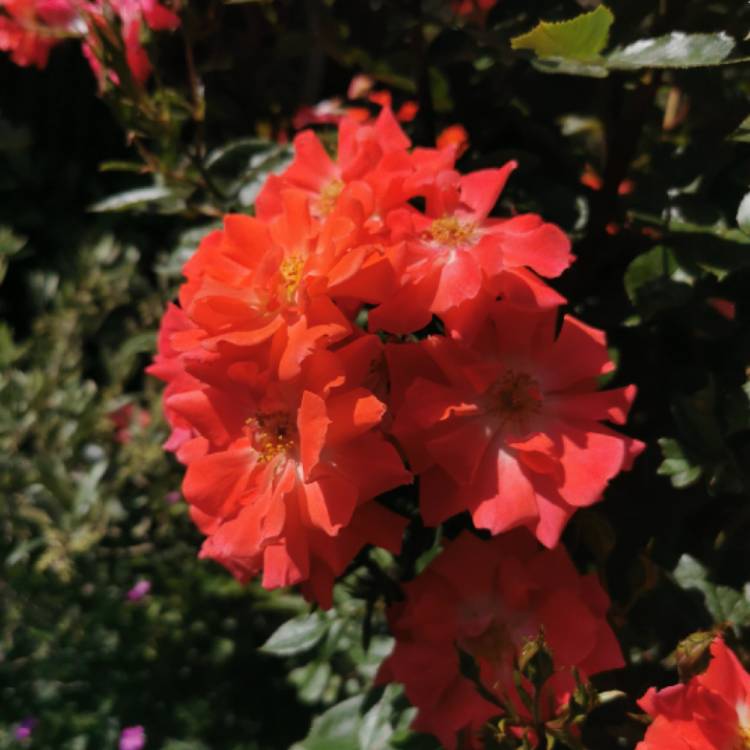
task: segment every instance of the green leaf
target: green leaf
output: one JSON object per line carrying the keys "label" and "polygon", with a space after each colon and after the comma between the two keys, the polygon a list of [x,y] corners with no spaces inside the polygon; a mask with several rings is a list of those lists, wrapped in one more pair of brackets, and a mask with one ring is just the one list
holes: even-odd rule
{"label": "green leaf", "polygon": [[677,440],[670,438],[662,438],[658,440],[664,459],[657,470],[657,474],[669,477],[671,483],[675,488],[680,489],[687,487],[698,481],[702,474],[702,467],[694,463]]}
{"label": "green leaf", "polygon": [[299,698],[306,704],[314,704],[320,702],[330,681],[332,671],[329,661],[315,661],[293,670],[289,675],[289,680],[297,689]]}
{"label": "green leaf", "polygon": [[117,351],[108,357],[107,364],[110,373],[122,380],[132,372],[132,366],[140,354],[153,352],[156,347],[157,335],[155,331],[144,331],[129,337],[123,342]]}
{"label": "green leaf", "polygon": [[606,6],[601,5],[594,10],[563,22],[541,22],[532,30],[511,40],[511,46],[513,50],[526,49],[533,51],[540,58],[562,58],[567,60],[588,61],[596,61],[606,46],[610,29],[614,21],[614,15]]}
{"label": "green leaf", "polygon": [[317,644],[326,632],[329,626],[329,621],[321,612],[316,611],[309,614],[298,616],[288,621],[275,631],[266,642],[260,647],[260,651],[278,656],[290,656],[309,650]]}
{"label": "green leaf", "polygon": [[646,68],[688,68],[712,66],[725,63],[735,47],[735,41],[724,32],[689,34],[677,31],[658,37],[639,40],[625,47],[618,48],[606,55],[602,54],[607,44],[610,29],[614,21],[614,14],[603,4],[595,10],[563,22],[541,22],[532,30],[511,40],[513,50],[527,49],[536,54],[535,66],[544,72],[597,77],[605,77],[613,70],[631,71]]}
{"label": "green leaf", "polygon": [[309,733],[305,739],[293,745],[291,750],[360,750],[358,733],[361,725],[360,709],[363,701],[363,696],[354,696],[334,706],[321,715],[314,719]]}
{"label": "green leaf", "polygon": [[624,48],[618,48],[606,56],[606,66],[611,69],[632,70],[649,67],[666,68],[681,68],[702,67],[720,64],[726,59],[735,47],[735,41],[724,32],[709,34],[688,34],[681,32],[674,32],[655,38],[638,40]]}
{"label": "green leaf", "polygon": [[23,248],[26,243],[26,238],[17,234],[10,228],[6,226],[0,226],[0,256],[10,256],[16,254]]}
{"label": "green leaf", "polygon": [[114,212],[136,210],[143,210],[163,204],[173,208],[184,204],[181,198],[175,194],[170,187],[155,185],[150,187],[139,188],[119,193],[99,201],[90,206],[89,210],[95,212]]}
{"label": "green leaf", "polygon": [[596,78],[606,78],[609,74],[607,68],[601,64],[587,63],[559,58],[546,58],[533,60],[534,67],[543,72],[553,74],[577,75]]}
{"label": "green leaf", "polygon": [[262,138],[252,137],[245,137],[230,141],[222,146],[210,152],[206,157],[204,167],[210,169],[222,161],[228,158],[237,158],[245,160],[260,153],[278,151],[280,147],[276,143]]}
{"label": "green leaf", "polygon": [[743,197],[743,198],[739,206],[736,219],[739,227],[746,234],[750,235],[750,192]]}
{"label": "green leaf", "polygon": [[[385,693],[380,700],[364,715],[358,734],[359,749],[364,750],[385,750],[389,745],[389,740],[393,733],[393,729],[390,722],[392,708],[390,696]],[[396,686],[389,685],[388,689]]]}
{"label": "green leaf", "polygon": [[750,601],[747,595],[747,591],[741,592],[727,586],[715,584],[708,580],[708,571],[699,561],[687,554],[682,554],[674,571],[675,580],[683,588],[688,589],[693,588],[698,590],[704,595],[706,607],[716,623],[730,623],[735,630],[750,625]]}
{"label": "green leaf", "polygon": [[143,174],[147,171],[142,162],[136,162],[117,160],[104,161],[99,166],[99,171],[104,172],[126,172]]}
{"label": "green leaf", "polygon": [[8,259],[19,252],[27,242],[25,238],[13,232],[13,230],[5,226],[0,226],[0,282],[1,284],[7,271],[8,263]]}
{"label": "green leaf", "polygon": [[728,138],[728,140],[738,142],[750,142],[750,115],[741,122],[737,128]]}
{"label": "green leaf", "polygon": [[623,278],[626,293],[631,301],[646,318],[663,310],[679,306],[685,303],[691,294],[690,285],[693,281],[680,267],[672,249],[664,246],[657,246],[635,258],[627,268]]}

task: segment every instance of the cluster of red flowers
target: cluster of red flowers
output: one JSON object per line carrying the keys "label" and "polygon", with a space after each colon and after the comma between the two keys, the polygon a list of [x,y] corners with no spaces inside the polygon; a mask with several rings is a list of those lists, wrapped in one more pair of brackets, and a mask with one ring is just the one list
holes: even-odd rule
{"label": "cluster of red flowers", "polygon": [[151,66],[140,40],[144,27],[154,30],[173,30],[179,26],[179,16],[156,0],[0,0],[0,50],[8,52],[16,65],[42,68],[46,65],[51,49],[66,38],[82,39],[82,50],[102,86],[106,80],[118,84],[117,74],[102,65],[104,44],[121,47],[134,81],[142,85],[150,76]]}
{"label": "cluster of red flowers", "polygon": [[[510,653],[543,625],[561,667],[576,667],[587,674],[620,665],[620,652],[605,620],[606,596],[593,579],[579,577],[562,549],[542,552],[534,537],[551,549],[575,509],[598,501],[609,480],[630,464],[643,445],[608,428],[603,422],[623,423],[635,393],[632,387],[598,392],[597,379],[612,369],[603,333],[567,315],[558,331],[558,310],[564,299],[541,280],[561,274],[573,260],[568,239],[560,229],[531,214],[492,219],[490,215],[516,163],[463,175],[456,170],[457,147],[413,148],[389,106],[372,122],[346,116],[339,124],[337,157],[333,160],[312,131],[295,137],[295,159],[282,174],[269,177],[256,202],[256,216],[226,215],[223,229],[209,234],[183,269],[187,280],[163,319],[158,354],[149,372],[166,381],[165,412],[173,430],[167,445],[187,467],[183,488],[194,521],[207,536],[200,555],[220,562],[242,581],[261,573],[265,588],[299,583],[307,596],[328,607],[333,583],[364,545],[379,545],[397,553],[407,520],[376,501],[378,495],[418,479],[421,517],[430,526],[469,510],[476,526],[495,534],[518,529],[489,544],[468,534],[454,543],[423,577],[406,587],[408,600],[390,614],[398,645],[386,669],[404,682],[421,713],[418,725],[439,733],[448,746],[455,731],[481,722],[495,710],[476,695],[469,701],[448,643],[460,641],[502,685],[511,671]],[[551,682],[550,704],[558,705],[570,685],[570,671]],[[413,665],[434,664],[423,685]]]}

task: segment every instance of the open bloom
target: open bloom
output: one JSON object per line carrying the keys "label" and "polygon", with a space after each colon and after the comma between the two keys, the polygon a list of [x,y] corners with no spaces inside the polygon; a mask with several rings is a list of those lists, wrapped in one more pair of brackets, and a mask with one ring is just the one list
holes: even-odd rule
{"label": "open bloom", "polygon": [[392,405],[397,414],[393,430],[420,479],[420,508],[425,522],[434,526],[462,511],[469,510],[476,525],[497,534],[517,526],[527,526],[545,546],[554,547],[574,509],[597,502],[610,479],[628,466],[643,447],[639,442],[614,432],[600,422],[624,423],[635,392],[634,386],[596,393],[597,377],[612,370],[603,333],[567,315],[556,339],[557,310],[523,310],[497,301],[471,347],[442,336],[432,336],[416,344],[391,345],[386,349],[393,386]]}
{"label": "open bloom", "polygon": [[517,304],[533,307],[554,307],[565,301],[527,269],[546,277],[557,277],[572,263],[569,238],[557,227],[542,220],[538,215],[526,214],[504,219],[488,218],[516,162],[510,162],[500,169],[487,169],[461,176],[453,170],[445,169],[436,173],[434,164],[407,182],[407,186],[426,197],[426,210],[424,214],[409,205],[388,215],[392,243],[399,240],[404,243],[403,272],[400,291],[369,313],[369,328],[404,334],[424,328],[435,314],[441,317],[454,335],[470,338],[487,313],[487,309],[499,295]]}
{"label": "open bloom", "polygon": [[383,107],[373,124],[363,123],[352,117],[345,117],[340,121],[338,135],[338,152],[335,160],[330,157],[314,132],[307,130],[297,135],[294,140],[295,157],[290,166],[279,176],[270,175],[256,201],[256,215],[265,221],[282,211],[281,196],[283,189],[294,188],[305,191],[309,195],[314,215],[323,217],[332,211],[345,187],[349,184],[368,176],[385,160],[394,158],[400,161],[408,159],[407,151],[410,141],[399,125],[390,107]]}
{"label": "open bloom", "polygon": [[640,700],[639,704],[654,720],[636,750],[744,750],[750,747],[750,677],[731,650],[725,644],[721,638],[717,638],[710,647],[712,658],[706,671],[694,677],[686,684],[678,684],[659,691],[652,687]]}
{"label": "open bloom", "polygon": [[240,348],[228,346],[223,353],[189,352],[179,360],[194,380],[185,381],[165,399],[166,412],[182,429],[189,428],[190,436],[178,447],[188,466],[182,489],[196,523],[208,537],[200,555],[222,563],[243,581],[263,571],[263,585],[270,588],[302,582],[305,592],[327,606],[332,583],[363,545],[373,543],[398,551],[405,520],[372,501],[376,495],[412,480],[396,450],[379,429],[386,406],[366,386],[372,362],[380,356],[380,343],[376,337],[363,336],[334,351],[319,349],[306,358],[295,378],[278,381],[278,352],[273,341],[248,359]]}
{"label": "open bloom", "polygon": [[360,218],[342,210],[318,220],[312,215],[310,194],[297,188],[283,190],[280,195],[281,212],[268,221],[241,215],[226,215],[223,230],[209,234],[183,269],[188,281],[180,290],[180,303],[191,324],[172,338],[170,346],[182,351],[199,346],[208,351],[223,345],[253,348],[275,337],[284,339],[284,352],[279,361],[279,377],[285,379],[295,375],[303,359],[318,346],[325,346],[342,340],[353,332],[350,317],[363,303],[384,297],[394,285],[392,268],[378,246],[364,237]]}
{"label": "open bloom", "polygon": [[409,700],[419,709],[413,729],[435,734],[446,748],[455,748],[457,733],[475,732],[483,723],[502,712],[498,706],[486,700],[460,672],[458,648],[470,654],[478,664],[482,684],[501,700],[510,700],[517,712],[526,715],[513,683],[513,662],[523,644],[543,630],[553,656],[556,672],[544,685],[541,705],[545,719],[550,719],[574,686],[570,668],[575,666],[585,676],[623,666],[620,648],[605,618],[610,601],[594,575],[580,576],[563,549],[541,550],[528,532],[518,530],[486,542],[466,532],[450,544],[417,578],[404,586],[405,601],[392,606],[387,614],[396,642],[392,655],[383,663],[378,680],[403,682]]}

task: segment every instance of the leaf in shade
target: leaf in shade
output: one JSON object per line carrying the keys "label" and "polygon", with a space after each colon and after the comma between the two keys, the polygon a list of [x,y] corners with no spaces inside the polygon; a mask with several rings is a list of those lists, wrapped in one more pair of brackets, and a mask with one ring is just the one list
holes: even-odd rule
{"label": "leaf in shade", "polygon": [[750,235],[750,192],[743,197],[743,198],[739,206],[736,218],[739,228],[745,233]]}
{"label": "leaf in shade", "polygon": [[665,246],[657,246],[632,260],[623,277],[626,293],[631,301],[645,317],[649,317],[663,310],[679,306],[685,303],[691,294],[690,285],[694,281],[681,268],[672,249]]}
{"label": "leaf in shade", "polygon": [[279,656],[290,656],[309,650],[318,643],[328,629],[330,622],[321,612],[316,611],[309,614],[301,615],[290,620],[281,625],[260,648],[262,652]]}
{"label": "leaf in shade", "polygon": [[115,194],[97,202],[90,206],[89,210],[93,212],[113,212],[152,209],[157,209],[160,205],[168,211],[181,210],[184,206],[184,200],[169,187],[155,185],[131,190]]}
{"label": "leaf in shade", "polygon": [[702,467],[692,462],[680,443],[676,440],[671,438],[661,438],[658,440],[664,459],[657,470],[657,474],[669,477],[670,481],[675,488],[680,489],[693,485],[702,476]]}
{"label": "leaf in shade", "polygon": [[708,579],[708,569],[694,558],[687,554],[682,554],[674,571],[674,578],[683,589],[697,589],[704,595],[705,605],[717,624],[729,623],[736,631],[750,624],[750,600],[748,600],[747,591],[742,592],[728,586],[715,584]]}
{"label": "leaf in shade", "polygon": [[291,750],[360,750],[359,739],[358,735],[362,719],[360,712],[364,696],[355,696],[335,705],[313,720],[310,731],[306,738],[292,746]]}

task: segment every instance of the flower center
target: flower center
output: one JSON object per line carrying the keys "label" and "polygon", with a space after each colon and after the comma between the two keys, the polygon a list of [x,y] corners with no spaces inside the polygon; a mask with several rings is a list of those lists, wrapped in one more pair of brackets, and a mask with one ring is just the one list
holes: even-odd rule
{"label": "flower center", "polygon": [[476,226],[471,222],[462,222],[453,216],[445,216],[432,222],[428,231],[434,241],[442,245],[452,247],[456,247],[470,243],[472,241]]}
{"label": "flower center", "polygon": [[538,383],[532,377],[525,373],[518,373],[509,369],[487,392],[491,403],[489,411],[500,417],[504,425],[509,424],[520,431],[526,431],[529,419],[541,410],[542,402],[542,394]]}
{"label": "flower center", "polygon": [[460,646],[477,660],[482,660],[496,665],[505,661],[514,653],[515,647],[507,626],[501,622],[494,620],[482,632],[474,636],[464,636],[460,642]]}
{"label": "flower center", "polygon": [[258,463],[268,463],[278,456],[287,453],[295,445],[296,429],[287,412],[279,412],[261,413],[247,419],[246,423],[251,429],[254,446],[259,455]]}
{"label": "flower center", "polygon": [[740,721],[738,728],[738,734],[732,750],[750,750],[750,727],[746,726]]}
{"label": "flower center", "polygon": [[338,198],[345,186],[342,180],[335,179],[327,184],[320,192],[319,203],[319,210],[321,214],[325,216],[332,211]]}
{"label": "flower center", "polygon": [[282,281],[288,300],[292,299],[298,287],[301,280],[304,266],[304,260],[302,256],[298,255],[293,255],[284,259],[281,264],[279,270],[282,277]]}

